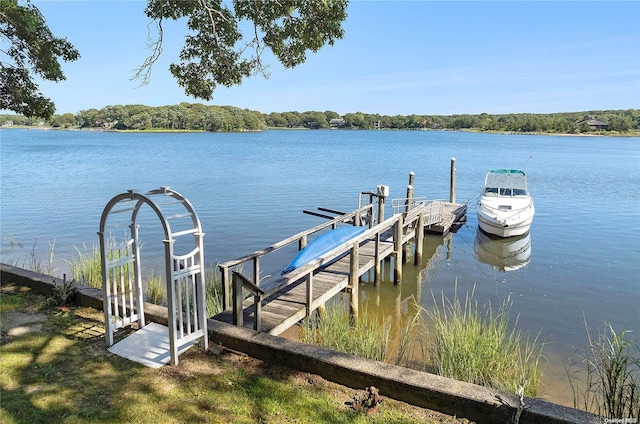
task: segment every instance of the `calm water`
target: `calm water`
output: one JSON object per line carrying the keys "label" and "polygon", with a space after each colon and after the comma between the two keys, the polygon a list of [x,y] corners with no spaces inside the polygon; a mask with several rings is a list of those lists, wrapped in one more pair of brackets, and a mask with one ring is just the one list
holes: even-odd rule
{"label": "calm water", "polygon": [[[638,338],[640,297],[640,138],[625,138],[495,135],[448,132],[326,131],[274,131],[240,134],[130,134],[0,129],[2,261],[25,262],[33,249],[46,267],[50,243],[55,242],[56,275],[69,271],[67,261],[74,257],[75,248],[96,243],[101,210],[112,197],[129,189],[147,190],[169,185],[191,200],[204,226],[206,261],[214,264],[250,253],[323,221],[301,211],[322,206],[349,211],[357,207],[358,192],[373,190],[380,184],[390,185],[391,198],[404,198],[410,170],[416,172],[415,196],[448,199],[450,158],[456,157],[458,202],[469,200],[469,221],[448,242],[436,236],[427,237],[424,263],[418,268],[408,267],[400,290],[388,282],[377,288],[364,283],[362,297],[370,308],[381,309],[401,324],[411,310],[407,299],[413,294],[424,306],[432,303],[432,294],[463,294],[474,289],[478,302],[496,305],[510,295],[513,316],[519,315],[518,327],[540,336],[546,343],[545,354],[549,360],[545,373],[546,395],[551,401],[570,402],[562,362],[586,344],[584,317],[594,332],[608,321],[618,330],[633,330]],[[475,203],[487,169],[499,167],[525,168],[537,211],[529,236],[509,243],[484,239],[477,229]],[[142,228],[144,266],[149,270],[162,264],[161,237],[152,220]],[[291,252],[284,251],[265,266],[264,273],[277,273],[290,259]]]}

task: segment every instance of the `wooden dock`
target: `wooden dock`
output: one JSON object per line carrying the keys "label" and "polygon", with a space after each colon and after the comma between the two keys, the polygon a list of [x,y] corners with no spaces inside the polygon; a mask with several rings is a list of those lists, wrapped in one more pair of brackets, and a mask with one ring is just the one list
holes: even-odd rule
{"label": "wooden dock", "polygon": [[[359,278],[372,269],[376,270],[374,284],[379,284],[383,261],[394,258],[394,283],[402,281],[402,265],[407,258],[403,258],[404,246],[411,241],[415,242],[415,264],[421,263],[424,232],[447,233],[466,218],[466,205],[440,201],[422,201],[414,202],[412,198],[404,212],[395,214],[385,221],[379,213],[377,223],[374,217],[375,203],[371,203],[352,212],[337,216],[320,225],[295,235],[257,252],[219,265],[222,274],[225,311],[212,318],[222,321],[277,335],[324,306],[326,302],[340,292],[349,292],[351,313],[357,316],[358,308]],[[260,259],[269,253],[296,242],[300,250],[306,245],[308,237],[341,225],[363,224],[369,227],[365,232],[298,269],[266,281],[260,281],[255,277],[260,275]],[[240,271],[250,264],[251,276]],[[377,208],[384,207],[380,202]]]}

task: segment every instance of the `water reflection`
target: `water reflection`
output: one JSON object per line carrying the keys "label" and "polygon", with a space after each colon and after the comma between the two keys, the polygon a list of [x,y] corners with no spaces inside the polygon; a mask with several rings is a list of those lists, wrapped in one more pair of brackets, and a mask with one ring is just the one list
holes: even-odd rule
{"label": "water reflection", "polygon": [[512,271],[522,268],[530,262],[531,254],[531,245],[530,232],[519,236],[505,238],[497,237],[487,234],[478,227],[474,244],[474,252],[476,257],[479,262],[490,265],[495,269],[503,272]]}

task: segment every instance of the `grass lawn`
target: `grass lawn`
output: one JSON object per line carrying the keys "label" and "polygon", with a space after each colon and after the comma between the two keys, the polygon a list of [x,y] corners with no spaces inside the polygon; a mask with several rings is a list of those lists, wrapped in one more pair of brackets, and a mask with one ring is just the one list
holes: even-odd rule
{"label": "grass lawn", "polygon": [[469,422],[385,398],[375,414],[367,415],[350,407],[347,403],[357,396],[363,396],[364,390],[358,391],[328,382],[318,376],[268,364],[249,357],[227,352],[217,355],[193,349],[181,356],[179,365],[151,369],[109,353],[105,348],[103,316],[100,311],[82,307],[49,307],[45,298],[24,288],[3,282],[0,297],[1,338],[0,343],[0,423],[123,423],[310,423],[454,423]]}

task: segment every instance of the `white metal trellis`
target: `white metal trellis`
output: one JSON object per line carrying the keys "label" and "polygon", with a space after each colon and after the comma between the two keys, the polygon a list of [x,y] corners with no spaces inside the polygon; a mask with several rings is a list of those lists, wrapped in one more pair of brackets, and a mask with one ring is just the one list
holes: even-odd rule
{"label": "white metal trellis", "polygon": [[[141,194],[131,190],[113,197],[108,203],[102,213],[99,232],[103,285],[103,301],[106,332],[105,339],[110,351],[150,366],[160,366],[170,360],[171,364],[177,364],[179,354],[200,340],[204,350],[208,344],[207,321],[205,305],[205,295],[203,237],[200,221],[190,202],[179,193],[166,186]],[[168,328],[155,323],[145,324],[143,293],[137,220],[139,211],[146,204],[157,214],[164,231],[165,268],[168,317]],[[114,345],[114,331],[134,323],[138,324],[139,330]],[[113,230],[125,227],[128,231],[124,241],[116,242],[112,235]],[[185,253],[177,254],[176,242],[180,241],[180,249],[191,245],[188,239],[191,235],[195,247]]]}

